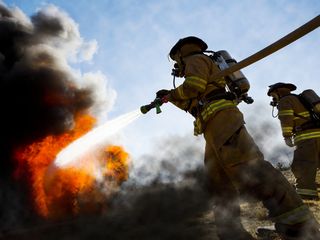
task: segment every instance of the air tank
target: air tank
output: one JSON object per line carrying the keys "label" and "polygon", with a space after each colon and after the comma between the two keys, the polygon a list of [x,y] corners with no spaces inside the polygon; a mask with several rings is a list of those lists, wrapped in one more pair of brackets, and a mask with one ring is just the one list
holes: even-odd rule
{"label": "air tank", "polygon": [[308,105],[312,107],[312,109],[314,112],[319,114],[320,112],[320,97],[316,94],[314,90],[310,89],[306,89],[308,90],[304,90],[300,95]]}
{"label": "air tank", "polygon": [[[243,73],[239,70],[225,77],[229,88],[231,88],[230,90],[234,92],[239,96],[248,92],[250,87],[250,84],[248,80]],[[219,55],[223,58],[224,62],[224,63],[219,63],[219,66],[221,70],[223,70],[236,64],[237,62],[236,60],[232,58],[230,54],[225,50],[221,50],[216,52]],[[220,61],[221,62],[221,59],[219,59]]]}

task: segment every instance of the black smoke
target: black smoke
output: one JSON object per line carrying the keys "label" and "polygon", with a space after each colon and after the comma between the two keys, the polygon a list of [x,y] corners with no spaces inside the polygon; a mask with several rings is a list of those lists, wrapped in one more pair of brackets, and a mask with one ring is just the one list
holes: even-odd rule
{"label": "black smoke", "polygon": [[101,239],[110,239],[117,240],[128,239],[151,240],[156,239],[160,240],[183,239],[187,240],[204,239],[217,239],[215,232],[213,216],[205,217],[211,205],[209,195],[203,190],[202,183],[202,174],[203,168],[188,172],[184,177],[186,182],[174,185],[171,183],[163,183],[157,180],[146,186],[137,186],[134,184],[130,184],[123,187],[118,195],[114,197],[111,201],[105,203],[107,207],[107,214],[99,216],[84,216],[74,219],[70,219],[58,222],[50,222],[34,225],[27,225],[23,228],[8,231],[3,233],[3,239],[44,239],[48,240],[53,239]]}
{"label": "black smoke", "polygon": [[79,88],[75,83],[74,77],[68,70],[61,67],[60,60],[48,46],[52,45],[50,41],[63,41],[64,39],[60,37],[61,33],[66,31],[61,18],[51,16],[47,16],[43,13],[39,12],[32,16],[30,26],[14,16],[9,9],[0,4],[0,98],[1,120],[0,129],[1,133],[0,138],[1,153],[6,153],[6,157],[1,157],[1,176],[8,176],[12,171],[12,163],[10,157],[11,152],[16,146],[29,143],[42,138],[48,135],[62,133],[71,129],[73,124],[74,117],[87,109],[93,104],[90,89]]}
{"label": "black smoke", "polygon": [[72,129],[75,117],[86,112],[94,103],[92,89],[82,87],[77,83],[77,79],[70,69],[62,46],[72,47],[77,36],[76,31],[70,27],[62,15],[49,14],[41,10],[30,18],[26,17],[18,8],[11,9],[0,3],[0,109],[1,113],[0,128],[0,202],[1,206],[0,219],[1,230],[12,227],[23,222],[27,222],[34,218],[28,198],[28,191],[23,182],[16,182],[13,178],[15,163],[12,156],[16,148],[26,145],[50,135],[60,134]]}

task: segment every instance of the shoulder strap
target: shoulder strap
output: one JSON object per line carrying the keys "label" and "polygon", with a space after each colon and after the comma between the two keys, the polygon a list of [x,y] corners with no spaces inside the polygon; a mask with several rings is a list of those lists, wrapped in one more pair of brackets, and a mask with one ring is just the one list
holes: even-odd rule
{"label": "shoulder strap", "polygon": [[[211,61],[218,66],[217,62],[216,64],[217,53],[213,51],[209,50],[207,50],[202,53],[208,53],[211,55],[203,54],[206,56],[209,58],[210,58]],[[223,87],[216,82],[211,79],[208,79],[208,85],[210,85],[210,84],[218,88],[218,89],[222,89],[225,87]]]}

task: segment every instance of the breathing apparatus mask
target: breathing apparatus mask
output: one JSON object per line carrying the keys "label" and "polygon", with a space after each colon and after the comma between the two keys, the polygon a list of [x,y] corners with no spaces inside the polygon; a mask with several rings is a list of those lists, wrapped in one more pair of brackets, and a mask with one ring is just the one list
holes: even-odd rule
{"label": "breathing apparatus mask", "polygon": [[185,73],[185,64],[184,66],[183,62],[181,58],[180,61],[175,61],[171,74],[173,77],[173,87],[176,88],[175,81],[175,77],[183,77]]}
{"label": "breathing apparatus mask", "polygon": [[279,113],[275,114],[275,110],[273,109],[278,108],[279,99],[279,95],[277,93],[273,92],[268,95],[272,97],[272,102],[271,100],[270,104],[272,107],[272,117],[276,118],[277,116],[278,118],[278,114]]}
{"label": "breathing apparatus mask", "polygon": [[271,102],[270,103],[271,106],[273,107],[277,107],[278,105],[278,100],[274,97],[273,97]]}
{"label": "breathing apparatus mask", "polygon": [[184,76],[184,72],[185,68],[184,64],[176,62],[175,62],[173,67],[171,75],[175,77],[182,77]]}

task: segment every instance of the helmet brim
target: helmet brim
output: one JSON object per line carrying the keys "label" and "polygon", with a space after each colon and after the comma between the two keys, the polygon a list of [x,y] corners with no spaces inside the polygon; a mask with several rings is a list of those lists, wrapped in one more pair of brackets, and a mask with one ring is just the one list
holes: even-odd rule
{"label": "helmet brim", "polygon": [[288,83],[277,83],[272,85],[271,86],[270,84],[269,89],[267,93],[268,96],[271,96],[271,93],[275,91],[276,89],[283,88],[290,89],[288,90],[293,91],[297,89],[297,88],[294,84]]}
{"label": "helmet brim", "polygon": [[183,38],[178,41],[171,49],[169,54],[170,58],[174,60],[174,56],[178,51],[180,49],[186,44],[195,44],[199,46],[202,52],[206,50],[208,47],[206,43],[202,40],[199,38],[192,36],[188,36],[190,37]]}

